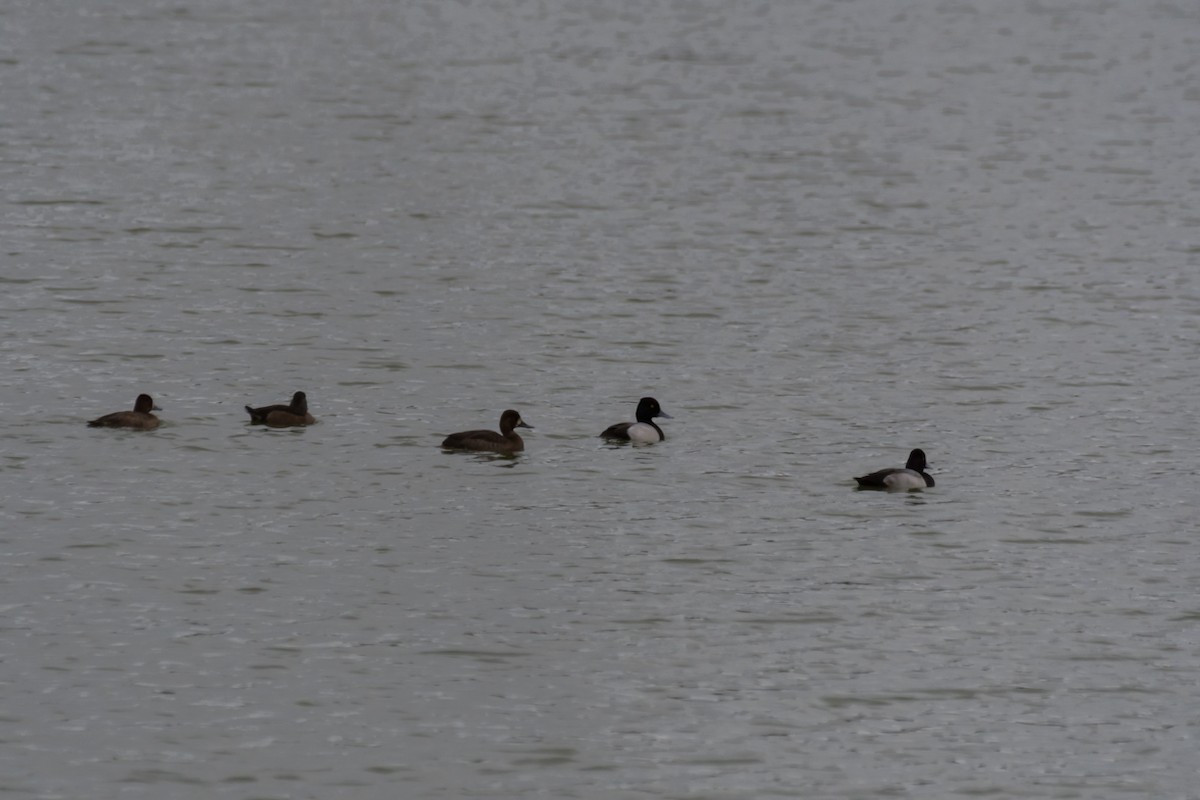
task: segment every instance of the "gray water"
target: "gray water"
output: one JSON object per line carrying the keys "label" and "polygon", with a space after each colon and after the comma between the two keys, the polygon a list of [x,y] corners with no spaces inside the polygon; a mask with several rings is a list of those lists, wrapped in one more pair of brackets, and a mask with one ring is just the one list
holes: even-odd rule
{"label": "gray water", "polygon": [[[1191,3],[796,2],[243,2],[11,2],[0,8],[1,383],[0,635],[0,796],[16,798],[1182,798],[1199,796],[1200,562],[1195,541],[1200,239],[1200,11]],[[442,453],[446,433],[492,425],[509,406],[534,426],[518,459]],[[851,476],[901,462],[918,445],[931,455],[937,488],[910,494],[856,492]],[[594,438],[652,393],[670,414],[666,443],[633,449]],[[281,402],[303,388],[319,425],[284,431],[250,427],[241,406]],[[87,429],[85,420],[131,405],[138,391],[155,395],[165,425],[153,434]]]}

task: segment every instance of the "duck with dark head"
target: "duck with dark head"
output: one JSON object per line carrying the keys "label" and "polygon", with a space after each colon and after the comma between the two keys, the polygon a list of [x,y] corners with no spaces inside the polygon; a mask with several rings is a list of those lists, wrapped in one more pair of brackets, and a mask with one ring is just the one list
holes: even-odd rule
{"label": "duck with dark head", "polygon": [[491,452],[503,455],[513,455],[524,450],[524,440],[515,432],[516,428],[533,429],[524,422],[517,411],[510,409],[502,413],[499,424],[500,434],[490,430],[473,430],[454,433],[446,437],[441,444],[442,448],[449,450],[483,452]]}
{"label": "duck with dark head", "polygon": [[147,394],[138,394],[133,411],[118,411],[104,415],[87,423],[91,427],[101,427],[122,428],[134,430],[153,430],[159,426],[160,421],[151,411],[161,410],[154,402],[151,396]]}
{"label": "duck with dark head", "polygon": [[652,397],[642,397],[638,403],[635,414],[636,422],[627,422],[617,423],[606,428],[599,436],[606,439],[618,441],[628,441],[638,444],[658,443],[665,440],[665,432],[652,420],[656,417],[671,419],[670,415],[663,411],[658,401]]}
{"label": "duck with dark head", "polygon": [[935,486],[934,478],[926,472],[927,465],[925,452],[921,449],[912,449],[904,468],[886,468],[854,479],[860,488],[905,491]]}
{"label": "duck with dark head", "polygon": [[249,413],[251,424],[263,424],[273,427],[290,427],[312,425],[317,421],[308,411],[306,394],[302,391],[296,391],[289,405],[277,404],[254,408],[245,405],[245,410]]}

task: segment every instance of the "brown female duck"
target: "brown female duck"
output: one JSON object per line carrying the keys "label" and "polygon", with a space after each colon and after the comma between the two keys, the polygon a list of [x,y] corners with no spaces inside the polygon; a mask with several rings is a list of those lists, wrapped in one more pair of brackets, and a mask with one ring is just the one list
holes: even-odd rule
{"label": "brown female duck", "polygon": [[151,412],[160,408],[155,405],[153,399],[147,394],[138,394],[133,411],[121,411],[110,413],[88,422],[89,427],[104,427],[123,428],[135,430],[153,430],[159,426],[160,420]]}
{"label": "brown female duck", "polygon": [[524,422],[517,411],[509,409],[504,411],[500,419],[500,433],[488,430],[474,430],[455,433],[446,437],[441,446],[445,449],[471,451],[492,452],[504,455],[512,455],[524,450],[523,439],[514,431],[517,427],[531,429],[532,427]]}
{"label": "brown female duck", "polygon": [[249,406],[244,406],[251,419],[251,423],[264,424],[273,427],[283,427],[302,426],[314,424],[316,420],[308,411],[306,395],[303,391],[297,391],[288,405],[279,404],[253,408]]}

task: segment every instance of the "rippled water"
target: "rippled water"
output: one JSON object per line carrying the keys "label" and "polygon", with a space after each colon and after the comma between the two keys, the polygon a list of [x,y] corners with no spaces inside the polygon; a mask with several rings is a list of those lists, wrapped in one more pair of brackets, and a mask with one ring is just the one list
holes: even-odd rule
{"label": "rippled water", "polygon": [[[0,281],[2,456],[0,795],[17,798],[134,797],[694,798],[1187,797],[1195,794],[1199,615],[1194,496],[1200,243],[1195,145],[1200,123],[1200,15],[1186,4],[780,3],[311,3],[13,3],[0,10],[0,183],[5,203]],[[519,459],[442,453],[445,433],[490,425],[510,406],[535,426]],[[901,462],[915,445],[930,453],[938,488],[914,495],[856,492],[851,476]],[[671,415],[662,445],[614,448],[594,437],[651,393]],[[320,424],[300,431],[248,427],[242,407],[283,401],[302,388]],[[130,405],[140,390],[156,396],[165,425],[151,435],[86,428],[83,421]]]}

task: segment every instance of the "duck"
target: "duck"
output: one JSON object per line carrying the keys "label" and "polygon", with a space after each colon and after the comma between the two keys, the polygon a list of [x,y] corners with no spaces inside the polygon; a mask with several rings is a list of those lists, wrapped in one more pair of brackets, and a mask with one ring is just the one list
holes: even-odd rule
{"label": "duck", "polygon": [[110,413],[88,422],[89,427],[100,427],[123,428],[137,430],[153,430],[159,426],[161,420],[150,412],[157,410],[161,410],[154,402],[151,396],[143,393],[137,396],[133,411],[121,411]]}
{"label": "duck", "polygon": [[490,430],[473,430],[454,433],[446,437],[442,443],[441,448],[449,450],[492,452],[504,455],[512,455],[524,451],[524,443],[521,437],[515,432],[515,428],[533,429],[533,427],[525,423],[517,411],[509,409],[502,413],[499,424],[500,434]]}
{"label": "duck", "polygon": [[644,397],[639,400],[635,414],[636,422],[617,423],[606,428],[598,437],[603,438],[644,444],[665,441],[665,435],[661,428],[653,421],[654,416],[669,419],[673,418],[661,409],[659,402],[654,397]]}
{"label": "duck", "polygon": [[271,427],[283,427],[304,426],[313,424],[317,421],[308,411],[306,394],[302,391],[296,391],[289,405],[278,404],[254,408],[245,405],[245,410],[249,413],[251,424],[265,424]]}
{"label": "duck", "polygon": [[911,450],[905,468],[887,468],[856,478],[859,488],[880,489],[903,491],[928,488],[935,486],[935,481],[926,471],[927,465],[925,452],[920,448]]}

